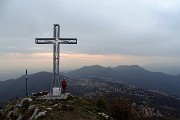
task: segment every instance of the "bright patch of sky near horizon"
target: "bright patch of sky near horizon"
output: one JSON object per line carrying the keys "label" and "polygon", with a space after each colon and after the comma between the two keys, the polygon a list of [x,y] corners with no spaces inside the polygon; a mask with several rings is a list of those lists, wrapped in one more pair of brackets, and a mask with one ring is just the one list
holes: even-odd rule
{"label": "bright patch of sky near horizon", "polygon": [[19,71],[23,73],[26,68],[30,69],[32,72],[43,71],[51,71],[52,67],[52,45],[36,45],[33,38],[42,37],[52,37],[53,33],[53,24],[60,24],[61,28],[61,37],[78,37],[78,45],[61,45],[61,70],[66,70],[75,69],[87,65],[98,64],[104,66],[116,66],[122,64],[137,64],[141,66],[152,63],[160,63],[176,65],[180,65],[180,39],[180,1],[176,0],[112,0],[114,1],[106,0],[75,0],[77,1],[69,0],[15,0],[0,0],[0,70],[1,74],[6,74],[4,73]]}

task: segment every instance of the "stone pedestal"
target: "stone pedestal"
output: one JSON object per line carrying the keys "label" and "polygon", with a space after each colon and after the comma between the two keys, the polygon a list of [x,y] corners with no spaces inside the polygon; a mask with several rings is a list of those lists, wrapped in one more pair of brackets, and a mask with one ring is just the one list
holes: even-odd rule
{"label": "stone pedestal", "polygon": [[60,96],[61,94],[61,88],[57,87],[54,87],[53,90],[53,96]]}

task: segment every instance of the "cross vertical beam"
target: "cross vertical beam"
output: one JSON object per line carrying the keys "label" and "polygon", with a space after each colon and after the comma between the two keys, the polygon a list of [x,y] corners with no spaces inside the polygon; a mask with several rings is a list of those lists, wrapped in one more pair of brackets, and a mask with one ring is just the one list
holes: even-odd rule
{"label": "cross vertical beam", "polygon": [[50,90],[53,95],[53,88],[57,88],[58,87],[60,91],[60,80],[59,67],[60,63],[59,65],[60,57],[60,44],[77,44],[77,38],[60,38],[60,28],[59,24],[54,24],[54,33],[53,38],[35,38],[35,43],[38,44],[53,44],[53,78],[51,88],[51,90]]}
{"label": "cross vertical beam", "polygon": [[54,37],[53,52],[53,81],[52,86],[55,87],[60,87],[59,71],[59,50],[60,44],[59,46],[58,41],[60,36],[59,35],[60,31],[60,27],[59,24],[55,24],[54,27]]}

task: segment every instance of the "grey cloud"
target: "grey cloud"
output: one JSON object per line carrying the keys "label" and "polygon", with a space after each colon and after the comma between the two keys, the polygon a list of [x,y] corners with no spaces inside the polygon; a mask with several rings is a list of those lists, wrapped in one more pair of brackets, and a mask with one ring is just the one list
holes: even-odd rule
{"label": "grey cloud", "polygon": [[[16,52],[36,52],[34,49],[28,49],[31,48],[37,47],[41,48],[37,52],[47,51],[52,51],[52,45],[37,45],[33,42],[35,37],[52,37],[53,33],[53,24],[58,22],[61,26],[61,37],[78,37],[78,45],[62,45],[61,48],[62,52],[71,51],[80,53],[101,54],[118,54],[141,55],[179,55],[180,47],[178,47],[179,35],[179,9],[175,13],[171,11],[168,13],[158,8],[155,8],[149,5],[142,0],[132,1],[113,1],[79,0],[75,2],[71,0],[57,0],[53,1],[45,0],[28,0],[26,1],[14,0],[14,3],[10,2],[3,8],[4,10],[3,18],[0,22],[0,42],[5,44],[0,49],[1,51]],[[6,49],[9,45],[14,47]]]}

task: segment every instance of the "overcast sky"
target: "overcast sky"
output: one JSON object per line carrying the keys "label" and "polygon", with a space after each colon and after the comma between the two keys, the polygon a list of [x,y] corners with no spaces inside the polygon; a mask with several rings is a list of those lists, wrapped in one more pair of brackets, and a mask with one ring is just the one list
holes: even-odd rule
{"label": "overcast sky", "polygon": [[180,0],[75,0],[0,0],[0,70],[1,74],[14,71],[21,71],[27,68],[33,71],[51,71],[52,67],[52,45],[45,45],[35,44],[35,38],[42,37],[53,37],[53,24],[60,24],[61,31],[60,34],[61,37],[76,38],[78,39],[78,45],[61,45],[61,71],[78,68],[87,65],[99,64],[105,66],[116,66],[122,64],[133,64],[144,65],[153,63],[178,64],[180,65],[180,7]]}

